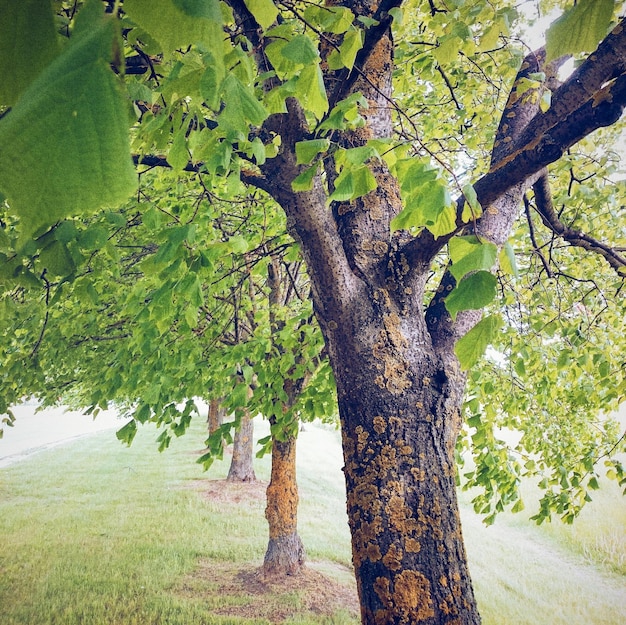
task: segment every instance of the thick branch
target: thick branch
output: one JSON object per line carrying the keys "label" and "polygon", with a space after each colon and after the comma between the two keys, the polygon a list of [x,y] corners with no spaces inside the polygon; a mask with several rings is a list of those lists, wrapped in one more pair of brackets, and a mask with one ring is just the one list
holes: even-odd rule
{"label": "thick branch", "polygon": [[566,119],[588,101],[596,96],[606,83],[626,72],[626,18],[620,21],[616,27],[600,44],[595,52],[589,56],[571,76],[556,91],[553,95],[550,108],[546,112],[537,114],[517,143],[519,147],[532,143],[536,138],[544,136],[548,131]]}
{"label": "thick branch", "polygon": [[358,16],[370,17],[379,23],[366,29],[363,46],[358,53],[352,70],[345,69],[340,71],[337,77],[336,87],[329,99],[331,111],[335,104],[345,98],[351,91],[360,75],[364,74],[363,70],[378,43],[385,35],[391,26],[393,18],[389,11],[402,5],[403,0],[382,0],[373,15],[366,15],[364,11]]}
{"label": "thick branch", "polygon": [[600,127],[610,126],[618,120],[626,106],[626,73],[622,75],[604,87],[589,100],[545,134],[534,139],[499,162],[473,186],[483,207],[487,207],[509,189],[542,170],[546,166],[558,160],[567,149]]}

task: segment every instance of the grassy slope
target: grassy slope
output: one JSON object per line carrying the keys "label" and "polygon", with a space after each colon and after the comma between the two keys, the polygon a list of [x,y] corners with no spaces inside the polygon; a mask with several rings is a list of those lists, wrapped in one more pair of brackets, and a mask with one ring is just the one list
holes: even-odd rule
{"label": "grassy slope", "polygon": [[[270,621],[254,615],[254,598],[225,587],[223,581],[240,569],[250,570],[261,563],[267,540],[262,498],[230,504],[222,499],[207,500],[198,489],[198,481],[224,477],[227,463],[216,465],[207,476],[194,462],[194,452],[201,448],[202,423],[163,455],[156,452],[153,431],[143,432],[129,450],[121,446],[109,431],[41,454],[0,471],[0,624],[5,625],[41,625],[45,624],[120,625],[262,624]],[[521,517],[499,519],[494,527],[486,528],[470,512],[464,515],[465,533],[478,598],[485,625],[615,625],[626,620],[626,579],[600,564],[590,565],[580,554],[579,541],[552,528],[553,537],[523,521]],[[301,498],[300,530],[314,567],[353,589],[342,479],[340,445],[336,431],[310,426],[301,435],[299,454]],[[283,615],[294,614],[287,623],[341,625],[357,622],[343,613],[330,617],[314,617],[305,610],[297,592],[273,597]],[[625,502],[608,500],[584,521],[591,528],[600,519],[610,535],[626,514]],[[250,618],[214,614],[215,609],[250,604]],[[268,479],[268,459],[261,460],[256,467],[259,478]],[[616,542],[619,549],[623,560],[624,541]],[[598,562],[605,557],[591,554]]]}

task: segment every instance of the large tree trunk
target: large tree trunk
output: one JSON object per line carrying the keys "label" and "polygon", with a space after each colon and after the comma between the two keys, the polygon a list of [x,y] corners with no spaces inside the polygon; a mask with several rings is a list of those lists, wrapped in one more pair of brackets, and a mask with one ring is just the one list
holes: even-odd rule
{"label": "large tree trunk", "polygon": [[431,349],[405,330],[419,324],[418,319],[383,312],[381,318],[370,317],[367,326],[349,336],[331,338],[334,369],[337,375],[338,397],[342,424],[349,521],[352,534],[353,557],[364,625],[425,623],[430,625],[455,624],[472,625],[480,623],[469,575],[461,531],[455,485],[454,445],[459,430],[463,377],[443,363]]}
{"label": "large tree trunk", "polygon": [[269,541],[264,561],[263,572],[267,575],[293,575],[299,572],[305,561],[305,551],[297,530],[298,489],[296,479],[296,437],[289,436],[284,441],[273,437],[271,479],[267,491],[267,503],[265,515],[269,525]]}
{"label": "large tree trunk", "polygon": [[236,431],[233,444],[233,453],[229,470],[227,481],[234,482],[252,482],[256,480],[256,476],[253,468],[254,426],[252,418],[247,412],[241,419],[239,428]]}

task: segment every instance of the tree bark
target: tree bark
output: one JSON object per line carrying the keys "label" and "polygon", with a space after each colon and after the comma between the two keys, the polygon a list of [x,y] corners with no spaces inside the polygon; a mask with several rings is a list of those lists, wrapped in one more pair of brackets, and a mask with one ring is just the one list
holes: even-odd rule
{"label": "tree bark", "polygon": [[225,412],[221,406],[220,399],[212,398],[209,403],[207,422],[209,435],[217,430],[223,423]]}
{"label": "tree bark", "polygon": [[269,540],[262,571],[267,575],[293,575],[299,572],[305,561],[305,550],[297,531],[297,510],[299,498],[296,477],[296,437],[288,436],[284,441],[273,437],[271,479],[267,491],[267,503],[265,515],[269,525]]}
{"label": "tree bark", "polygon": [[247,412],[241,419],[239,428],[236,431],[233,446],[233,453],[229,470],[227,481],[234,482],[252,482],[256,480],[256,477],[253,466],[254,426],[252,418]]}
{"label": "tree bark", "polygon": [[459,430],[464,376],[437,354],[430,341],[422,340],[406,331],[416,314],[402,316],[383,307],[379,312],[372,310],[366,328],[362,318],[339,337],[330,336],[342,426],[349,521],[352,537],[353,560],[362,610],[362,622],[366,625],[425,623],[429,625],[449,623],[472,625],[480,623],[467,566],[456,497],[454,447]]}

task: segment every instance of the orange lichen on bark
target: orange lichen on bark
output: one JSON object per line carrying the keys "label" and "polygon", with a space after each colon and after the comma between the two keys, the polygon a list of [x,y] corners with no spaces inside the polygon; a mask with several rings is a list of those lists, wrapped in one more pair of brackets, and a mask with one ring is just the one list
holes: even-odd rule
{"label": "orange lichen on bark", "polygon": [[397,571],[401,569],[402,565],[403,551],[396,544],[392,544],[385,555],[382,560],[384,565],[391,571]]}
{"label": "orange lichen on bark", "polygon": [[405,542],[405,549],[407,553],[419,553],[421,550],[421,544],[418,540],[411,538],[407,538]]}
{"label": "orange lichen on bark", "polygon": [[406,620],[403,622],[413,623],[425,620],[434,616],[434,610],[429,580],[422,574],[417,571],[406,570],[401,572],[394,581],[393,601],[406,615]]}
{"label": "orange lichen on bark", "polygon": [[360,453],[362,452],[366,445],[369,437],[369,433],[361,426],[357,426],[355,430],[357,437],[357,452]]}
{"label": "orange lichen on bark", "polygon": [[269,526],[270,539],[274,539],[291,534],[297,530],[297,517],[298,495],[296,476],[295,451],[295,438],[287,441],[274,441],[272,453],[272,466],[271,479],[267,489],[267,505],[265,513]]}
{"label": "orange lichen on bark", "polygon": [[375,416],[373,419],[373,427],[375,431],[379,434],[381,434],[385,431],[387,426],[385,420],[382,416]]}

